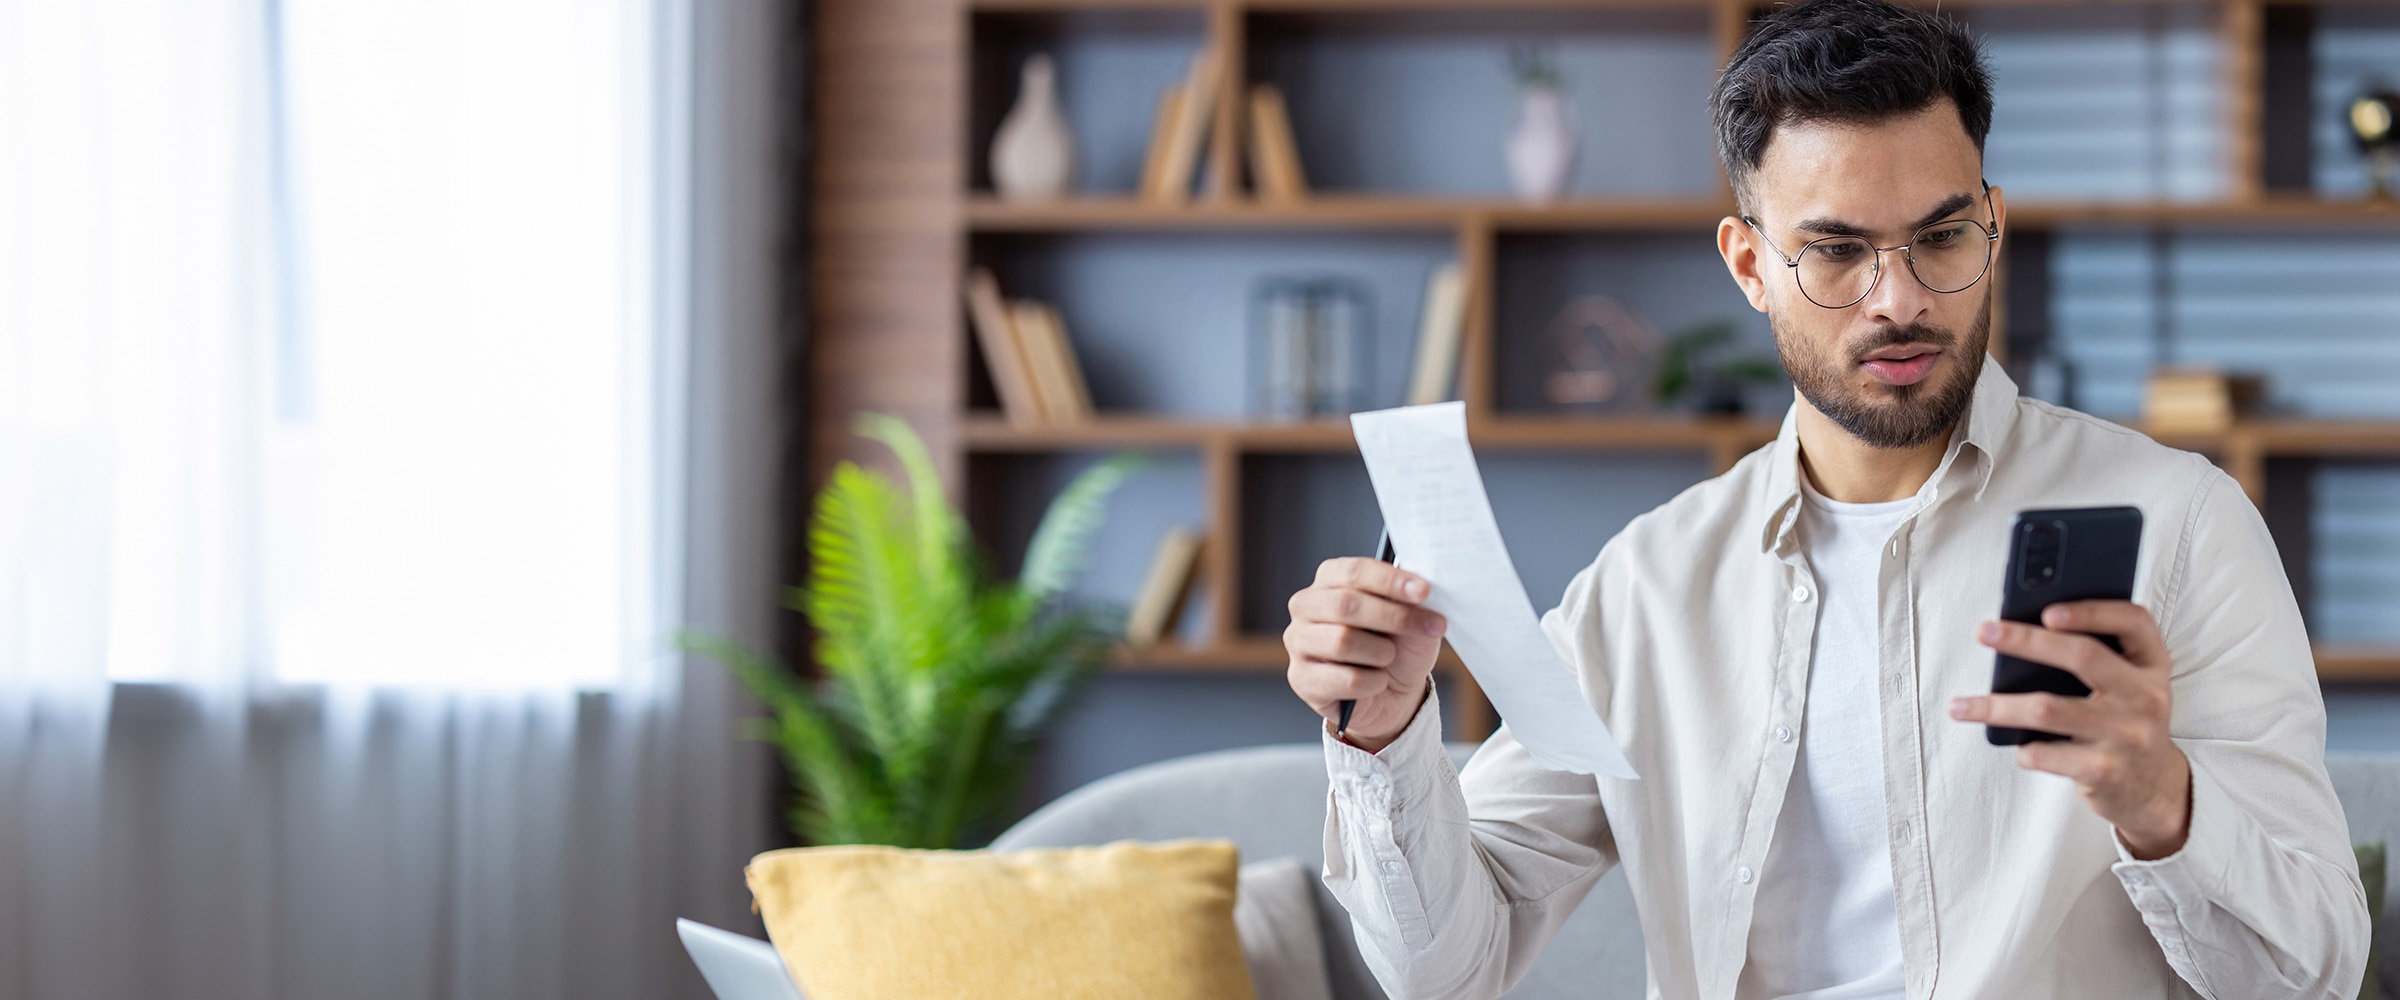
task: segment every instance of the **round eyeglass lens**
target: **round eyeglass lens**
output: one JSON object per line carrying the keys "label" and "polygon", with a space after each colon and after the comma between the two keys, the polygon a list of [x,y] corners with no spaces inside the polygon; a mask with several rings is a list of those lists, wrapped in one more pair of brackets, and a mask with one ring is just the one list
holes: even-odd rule
{"label": "round eyeglass lens", "polygon": [[[1908,266],[1922,284],[1935,292],[1954,293],[1972,286],[1982,275],[1989,264],[1990,244],[1986,230],[1972,220],[1955,220],[1926,226],[1915,233],[1906,250]],[[1818,305],[1841,309],[1862,300],[1874,286],[1880,266],[1880,256],[1870,242],[1860,237],[1829,237],[1809,242],[1801,251],[1797,275],[1802,292]]]}
{"label": "round eyeglass lens", "polygon": [[1965,219],[1929,225],[1916,233],[1908,248],[1909,263],[1917,278],[1931,290],[1948,293],[1964,290],[1980,278],[1989,262],[1990,242],[1980,224]]}
{"label": "round eyeglass lens", "polygon": [[1802,248],[1796,276],[1803,294],[1822,307],[1842,308],[1860,301],[1873,286],[1879,266],[1878,254],[1867,240],[1855,237],[1831,237],[1813,241]]}

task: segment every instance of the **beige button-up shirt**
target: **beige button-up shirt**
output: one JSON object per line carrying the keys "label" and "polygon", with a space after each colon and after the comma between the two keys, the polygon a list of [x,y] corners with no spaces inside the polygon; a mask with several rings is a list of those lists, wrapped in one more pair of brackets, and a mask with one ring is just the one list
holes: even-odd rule
{"label": "beige button-up shirt", "polygon": [[[1879,582],[1881,749],[1900,939],[1909,998],[2316,998],[2354,995],[2366,960],[2368,916],[2340,808],[2323,767],[2324,711],[2300,614],[2264,522],[2233,481],[2200,456],[2165,448],[2126,428],[2020,396],[1995,363],[1985,365],[1965,426],[1885,549]],[[1542,624],[1642,778],[1628,781],[1541,769],[1503,725],[1459,773],[1443,750],[1435,699],[1378,755],[1325,736],[1331,779],[1324,880],[1350,913],[1368,964],[1395,998],[1495,998],[1516,982],[1599,877],[1622,860],[1642,924],[1652,997],[1733,998],[1744,961],[1755,893],[1794,768],[1816,618],[1815,581],[1796,537],[1798,441],[1789,415],[1776,442],[1628,525],[1573,582]],[[1949,698],[1989,691],[1993,653],[1973,640],[1976,625],[1997,615],[2013,515],[2026,508],[2137,505],[2146,517],[2135,599],[2157,617],[2173,661],[2172,735],[2192,763],[2190,835],[2179,853],[2150,863],[2131,859],[2066,778],[2019,769],[2009,748],[1989,746],[1982,727],[1948,719]]]}

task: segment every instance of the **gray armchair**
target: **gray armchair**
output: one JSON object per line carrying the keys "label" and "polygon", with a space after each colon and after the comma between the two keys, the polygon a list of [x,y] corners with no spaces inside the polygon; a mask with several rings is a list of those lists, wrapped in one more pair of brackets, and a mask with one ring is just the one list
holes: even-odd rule
{"label": "gray armchair", "polygon": [[[1096,782],[1056,800],[1004,833],[992,846],[997,849],[1091,845],[1123,839],[1160,840],[1190,837],[1223,837],[1236,843],[1246,861],[1288,856],[1321,870],[1323,821],[1328,785],[1320,749],[1316,744],[1269,746],[1202,754],[1138,768]],[[1633,905],[1621,872],[1613,872],[1600,883],[1510,996],[1530,1000],[1558,997],[1641,997],[1646,989],[1642,944]],[[2400,755],[2331,755],[2328,768],[2348,815],[2354,841],[2384,840],[2400,846]],[[1346,914],[1322,885],[1318,885],[1318,917],[1326,945],[1328,966],[1337,1000],[1380,1000],[1384,997],[1355,948]],[[2400,954],[2400,920],[2387,921],[2377,948],[2386,956]],[[2383,974],[2386,996],[2400,997],[2400,963],[2387,961]],[[1451,752],[1462,764],[1475,747],[1452,743]],[[2387,915],[2397,915],[2391,901],[2393,892],[2381,903]]]}

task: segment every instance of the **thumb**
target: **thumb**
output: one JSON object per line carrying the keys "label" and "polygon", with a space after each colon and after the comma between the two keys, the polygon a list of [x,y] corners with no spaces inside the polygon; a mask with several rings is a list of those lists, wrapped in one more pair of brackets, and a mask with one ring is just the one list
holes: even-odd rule
{"label": "thumb", "polygon": [[1441,636],[1418,633],[1395,635],[1396,655],[1390,671],[1395,681],[1403,688],[1413,689],[1418,681],[1429,675],[1436,663],[1443,641]]}

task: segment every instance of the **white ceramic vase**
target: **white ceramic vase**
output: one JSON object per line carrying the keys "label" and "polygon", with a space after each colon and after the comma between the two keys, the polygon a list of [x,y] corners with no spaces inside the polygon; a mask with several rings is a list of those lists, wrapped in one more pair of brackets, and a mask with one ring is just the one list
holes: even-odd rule
{"label": "white ceramic vase", "polygon": [[1563,196],[1573,172],[1578,150],[1578,137],[1572,107],[1560,91],[1552,87],[1525,87],[1520,112],[1506,150],[1512,183],[1519,198],[1533,202],[1553,202]]}
{"label": "white ceramic vase", "polygon": [[1047,55],[1036,54],[1024,65],[1018,100],[999,125],[990,153],[990,173],[999,192],[1006,199],[1019,200],[1057,198],[1065,195],[1073,182],[1075,146],[1057,99],[1054,62]]}

